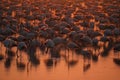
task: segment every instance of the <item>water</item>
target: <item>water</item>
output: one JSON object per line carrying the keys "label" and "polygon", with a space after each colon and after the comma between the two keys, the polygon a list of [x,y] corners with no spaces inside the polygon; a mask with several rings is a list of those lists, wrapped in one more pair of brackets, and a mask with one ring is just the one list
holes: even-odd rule
{"label": "water", "polygon": [[79,56],[79,62],[75,65],[69,68],[68,69],[68,64],[65,63],[64,59],[60,59],[60,60],[57,64],[56,66],[48,67],[45,65],[45,58],[43,55],[40,60],[41,61],[39,66],[36,67],[32,66],[28,66],[28,70],[27,68],[27,66],[25,70],[18,70],[16,66],[16,60],[13,60],[11,66],[9,70],[9,68],[5,68],[4,65],[4,60],[0,62],[0,80],[89,80],[87,79],[92,80],[107,80],[105,79],[112,80],[118,80],[120,78],[119,73],[120,75],[120,66],[116,65],[113,61],[113,56],[114,58],[113,52],[111,51],[109,56],[105,57],[100,57],[99,55],[99,61],[97,62],[91,61],[91,65],[89,69],[84,72],[83,69],[83,62],[84,64],[83,57],[81,56]]}

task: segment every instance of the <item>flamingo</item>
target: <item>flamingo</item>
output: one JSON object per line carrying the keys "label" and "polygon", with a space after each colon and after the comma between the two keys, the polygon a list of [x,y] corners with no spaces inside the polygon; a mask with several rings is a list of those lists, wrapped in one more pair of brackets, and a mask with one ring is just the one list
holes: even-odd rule
{"label": "flamingo", "polygon": [[[37,56],[39,54],[39,51],[37,51],[38,48],[41,48],[42,45],[40,41],[38,41],[37,39],[34,39],[32,41],[30,41],[29,50],[31,53],[36,53]],[[38,52],[36,53],[36,52]],[[38,53],[38,54],[37,54]]]}
{"label": "flamingo", "polygon": [[[20,50],[21,51],[27,49],[27,46],[25,42],[19,42],[17,46],[17,51]],[[20,55],[21,55],[21,54],[20,53]]]}
{"label": "flamingo", "polygon": [[[68,42],[67,46],[68,48],[68,52],[69,50],[70,48],[72,51],[72,56],[74,54],[73,51],[74,50],[79,47],[78,46],[76,43],[72,42]],[[70,53],[68,53],[68,54],[69,54]]]}
{"label": "flamingo", "polygon": [[64,43],[66,40],[64,38],[60,37],[57,37],[53,38],[53,43],[54,41],[55,45],[64,44]]}
{"label": "flamingo", "polygon": [[87,34],[90,38],[94,38],[99,36],[103,36],[102,35],[100,32],[96,31],[92,30],[94,29],[89,29],[88,31],[87,29]]}
{"label": "flamingo", "polygon": [[83,55],[85,62],[87,58],[88,60],[88,64],[89,62],[89,61],[91,58],[91,51],[87,50],[81,50],[81,54]]}
{"label": "flamingo", "polygon": [[25,37],[26,37],[27,40],[31,40],[35,38],[36,35],[34,34],[36,33],[30,32],[28,33],[27,33]]}
{"label": "flamingo", "polygon": [[40,46],[40,43],[36,40],[32,40],[30,46],[28,48],[28,61],[27,65],[29,65],[29,63],[31,63],[35,66],[39,65],[40,63],[40,59],[39,61],[38,55],[35,54],[36,50],[36,48]]}
{"label": "flamingo", "polygon": [[120,29],[119,28],[115,28],[113,31],[114,36],[115,34],[115,38],[114,42],[119,40],[116,39],[119,38],[120,34]]}
{"label": "flamingo", "polygon": [[21,42],[26,41],[26,38],[24,36],[20,35],[17,37],[17,42]]}
{"label": "flamingo", "polygon": [[106,36],[112,36],[112,31],[109,29],[105,29],[104,34]]}
{"label": "flamingo", "polygon": [[[81,54],[82,52],[84,62],[83,63],[83,71],[85,71],[89,69],[90,67],[90,61],[89,61],[91,58],[91,51],[85,50],[81,50]],[[86,58],[88,61],[86,63]]]}
{"label": "flamingo", "polygon": [[57,48],[57,46],[54,48],[50,49],[50,56],[51,58],[55,58],[59,59],[61,57],[60,54],[61,47],[59,45]]}
{"label": "flamingo", "polygon": [[98,52],[99,52],[100,45],[99,47],[98,42],[99,42],[98,39],[94,38],[92,41],[92,45],[94,49],[94,53],[92,54],[92,58],[94,61],[98,61],[98,57],[100,53],[99,53],[96,53],[97,48],[98,50]]}
{"label": "flamingo", "polygon": [[1,35],[0,36],[0,60],[3,60],[4,59],[4,55],[2,53],[2,43],[5,39],[5,37]]}
{"label": "flamingo", "polygon": [[70,32],[69,28],[62,28],[60,31],[61,34],[68,34]]}
{"label": "flamingo", "polygon": [[9,27],[5,28],[3,31],[3,35],[8,36],[10,36],[17,33]]}
{"label": "flamingo", "polygon": [[75,35],[77,35],[77,32],[76,31],[72,31],[68,34],[70,38],[74,39]]}
{"label": "flamingo", "polygon": [[12,47],[16,45],[16,42],[14,40],[10,39],[6,39],[3,43],[6,48],[6,54],[8,54],[8,52]]}
{"label": "flamingo", "polygon": [[89,25],[89,26],[92,30],[93,28],[94,30],[95,24],[94,22],[90,22]]}
{"label": "flamingo", "polygon": [[83,27],[84,31],[85,29],[86,31],[89,26],[89,22],[85,21],[84,21],[79,24]]}
{"label": "flamingo", "polygon": [[100,41],[104,43],[103,47],[105,47],[107,42],[110,40],[106,37],[108,36],[102,36],[100,39]]}
{"label": "flamingo", "polygon": [[[17,46],[17,51],[16,50],[17,55],[16,64],[18,69],[25,69],[25,64],[26,63],[22,62],[22,53],[21,51],[25,50],[26,48],[27,50],[27,44],[26,46],[25,42],[19,42]],[[19,52],[18,51],[20,51],[20,61],[18,59],[19,55],[18,54]]]}
{"label": "flamingo", "polygon": [[45,45],[47,48],[46,53],[47,53],[49,49],[54,48],[55,44],[53,41],[54,40],[49,39],[47,41],[46,39]]}
{"label": "flamingo", "polygon": [[92,42],[92,41],[90,37],[88,36],[84,36],[81,38],[82,42],[82,43],[85,47],[86,45],[89,46]]}

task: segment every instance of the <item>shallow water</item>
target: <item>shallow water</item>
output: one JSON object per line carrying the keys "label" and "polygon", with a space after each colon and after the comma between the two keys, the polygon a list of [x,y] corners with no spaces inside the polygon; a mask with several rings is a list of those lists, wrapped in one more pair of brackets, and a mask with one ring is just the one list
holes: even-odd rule
{"label": "shallow water", "polygon": [[[118,80],[120,78],[119,73],[120,75],[120,66],[116,65],[113,61],[113,52],[111,51],[109,56],[105,57],[100,57],[99,55],[99,59],[98,62],[90,61],[91,65],[89,69],[85,71],[83,71],[83,57],[81,56],[78,57],[79,61],[76,65],[68,67],[69,66],[65,63],[64,59],[61,58],[59,62],[58,62],[56,66],[48,67],[45,65],[44,61],[45,57],[44,56],[40,57],[40,65],[36,67],[32,66],[28,66],[28,69],[27,66],[25,70],[18,70],[16,66],[16,60],[13,60],[10,68],[5,68],[4,65],[4,60],[0,62],[0,80],[89,80],[87,79],[92,80],[107,80],[105,79],[112,80]],[[23,59],[26,60],[26,58]]]}

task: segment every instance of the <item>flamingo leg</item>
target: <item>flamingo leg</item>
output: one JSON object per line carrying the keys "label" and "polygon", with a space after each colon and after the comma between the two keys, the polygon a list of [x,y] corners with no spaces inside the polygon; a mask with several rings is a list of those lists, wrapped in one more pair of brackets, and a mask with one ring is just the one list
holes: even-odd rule
{"label": "flamingo leg", "polygon": [[65,49],[65,55],[66,53],[66,47]]}
{"label": "flamingo leg", "polygon": [[8,52],[8,48],[6,48],[5,58],[6,57],[7,57]]}
{"label": "flamingo leg", "polygon": [[22,51],[20,51],[20,63],[22,60]]}
{"label": "flamingo leg", "polygon": [[18,49],[16,50],[17,58],[19,57],[18,53]]}
{"label": "flamingo leg", "polygon": [[74,48],[72,51],[72,58],[73,60],[74,52]]}
{"label": "flamingo leg", "polygon": [[1,50],[0,55],[2,52],[2,43],[0,41],[0,52]]}
{"label": "flamingo leg", "polygon": [[29,70],[30,58],[28,58],[27,67],[27,72],[29,72]]}
{"label": "flamingo leg", "polygon": [[119,58],[119,54],[120,52],[118,52],[118,60]]}
{"label": "flamingo leg", "polygon": [[46,53],[48,53],[49,49],[50,48],[46,48]]}
{"label": "flamingo leg", "polygon": [[68,57],[69,55],[69,48],[68,50]]}

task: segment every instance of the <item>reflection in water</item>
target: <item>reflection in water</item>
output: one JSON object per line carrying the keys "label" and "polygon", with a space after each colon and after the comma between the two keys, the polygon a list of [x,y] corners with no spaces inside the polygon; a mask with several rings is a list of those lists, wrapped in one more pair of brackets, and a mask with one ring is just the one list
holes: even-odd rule
{"label": "reflection in water", "polygon": [[45,62],[46,67],[50,69],[51,68],[53,68],[57,66],[58,60],[54,59],[46,59]]}
{"label": "reflection in water", "polygon": [[19,70],[25,70],[26,65],[25,64],[25,63],[21,61],[21,58],[19,62],[18,58],[16,61],[16,65]]}
{"label": "reflection in water", "polygon": [[114,64],[120,65],[120,59],[115,58],[112,60],[116,63]]}
{"label": "reflection in water", "polygon": [[0,60],[3,60],[4,59],[4,55],[0,54]]}
{"label": "reflection in water", "polygon": [[5,67],[6,68],[10,68],[11,67],[11,63],[12,59],[9,57],[7,58],[6,59],[4,63]]}
{"label": "reflection in water", "polygon": [[119,0],[112,0],[112,2],[105,0],[59,0],[19,0],[2,0],[0,3],[0,80],[6,80],[10,79],[21,80],[35,80],[33,79],[40,80],[38,79],[47,80],[80,80],[78,79],[87,80],[92,80],[93,76],[95,80],[104,80],[108,79],[111,80],[115,80],[119,79],[120,69],[120,55],[119,57],[120,49],[120,25],[119,21],[120,19],[119,15],[120,11]]}
{"label": "reflection in water", "polygon": [[84,72],[90,68],[90,64],[84,64],[83,69]]}
{"label": "reflection in water", "polygon": [[114,48],[114,52],[115,56],[118,56],[112,60],[117,64],[120,65],[120,44],[116,44]]}

